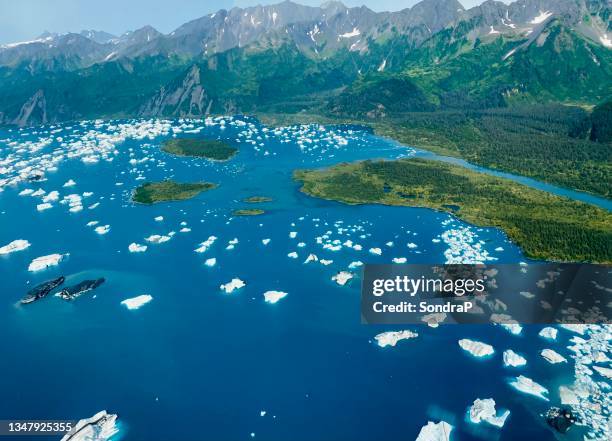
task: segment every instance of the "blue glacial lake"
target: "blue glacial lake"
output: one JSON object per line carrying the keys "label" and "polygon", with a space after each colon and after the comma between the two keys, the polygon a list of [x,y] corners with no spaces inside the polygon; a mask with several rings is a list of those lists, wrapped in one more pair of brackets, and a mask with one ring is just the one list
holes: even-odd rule
{"label": "blue glacial lake", "polygon": [[[202,120],[84,122],[0,132],[0,247],[20,238],[32,244],[27,249],[0,257],[0,419],[81,419],[104,409],[119,415],[122,440],[262,439],[267,440],[411,440],[428,421],[446,421],[454,427],[452,439],[475,440],[556,439],[539,414],[559,401],[558,386],[574,382],[573,362],[551,365],[538,354],[546,346],[570,359],[567,344],[573,333],[560,329],[557,343],[537,337],[540,327],[526,327],[518,337],[497,326],[394,327],[360,325],[358,263],[391,263],[393,258],[413,263],[494,261],[499,262],[527,261],[499,229],[473,227],[446,214],[426,209],[376,206],[350,206],[305,196],[291,177],[294,170],[370,158],[394,158],[415,154],[414,150],[361,131],[313,125],[268,129],[249,117]],[[186,201],[145,206],[131,203],[131,193],[142,182],[164,180],[218,182],[218,188]],[[174,136],[192,136],[226,140],[241,150],[231,161],[219,162],[170,156],[160,151],[161,142]],[[52,296],[29,305],[17,304],[30,287],[62,274],[69,284],[102,276],[107,280],[100,288],[69,303]],[[494,398],[499,408],[512,411],[503,428],[467,423],[466,411],[476,398]],[[507,380],[522,374],[550,389],[550,403],[510,388]],[[379,347],[373,337],[382,332],[409,328],[420,335],[391,347]],[[494,346],[494,356],[478,360],[458,347],[461,338],[480,340]],[[530,360],[524,368],[507,368],[502,364],[502,352],[510,348]],[[34,258],[61,253],[59,264],[40,271],[27,271]],[[121,301],[147,294],[153,299],[137,309],[128,309]],[[356,276],[343,287],[332,280],[332,275],[349,268]],[[245,208],[265,208],[263,216],[233,217],[232,211]],[[220,287],[237,277],[247,285],[227,295]],[[274,304],[264,302],[264,291],[284,291],[288,295]],[[255,205],[242,201],[250,196],[268,196],[274,201]],[[25,177],[44,168],[44,179],[30,183]],[[132,243],[147,246],[146,252],[129,252]],[[154,235],[168,239],[161,244],[145,240]],[[210,238],[205,252],[194,251]],[[319,261],[303,263],[313,253]]]}

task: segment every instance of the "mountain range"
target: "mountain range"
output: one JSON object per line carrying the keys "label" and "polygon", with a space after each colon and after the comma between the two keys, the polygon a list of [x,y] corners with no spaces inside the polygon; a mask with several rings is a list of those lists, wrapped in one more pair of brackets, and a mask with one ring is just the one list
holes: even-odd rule
{"label": "mountain range", "polygon": [[314,8],[286,1],[275,5],[222,10],[188,22],[166,35],[149,26],[118,36],[93,30],[64,34],[46,33],[31,41],[0,45],[0,124],[28,125],[86,118],[149,116],[200,116],[211,113],[256,112],[285,113],[308,112],[347,117],[380,118],[402,112],[503,107],[519,103],[548,102],[595,105],[612,97],[612,7],[608,0],[521,0],[508,4],[491,0],[467,10],[456,0],[426,0],[399,12],[375,12],[365,7],[348,8],[336,0]]}

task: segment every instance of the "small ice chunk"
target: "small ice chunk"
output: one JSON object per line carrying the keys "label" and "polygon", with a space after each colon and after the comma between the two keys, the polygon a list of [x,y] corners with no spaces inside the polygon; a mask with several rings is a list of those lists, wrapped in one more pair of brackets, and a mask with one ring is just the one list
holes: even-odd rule
{"label": "small ice chunk", "polygon": [[159,235],[155,234],[145,238],[145,241],[156,244],[160,244],[169,241],[172,237],[164,235]]}
{"label": "small ice chunk", "polygon": [[206,261],[204,263],[206,266],[211,267],[215,266],[217,261],[216,258],[208,258],[210,259],[206,259]]}
{"label": "small ice chunk", "polygon": [[142,245],[137,243],[131,243],[128,247],[129,252],[133,253],[137,253],[144,252],[146,251],[148,247],[146,245]]}
{"label": "small ice chunk", "polygon": [[545,349],[541,351],[541,356],[546,359],[549,363],[554,364],[565,362],[567,362],[567,359],[553,350],[551,349]]}
{"label": "small ice chunk", "polygon": [[394,331],[384,332],[379,334],[374,337],[380,347],[390,346],[394,347],[399,341],[418,337],[418,334],[409,330],[404,330],[400,331]]}
{"label": "small ice chunk", "polygon": [[297,237],[297,232],[290,232],[289,235],[290,239],[291,237],[292,239]]}
{"label": "small ice chunk", "polygon": [[224,291],[228,294],[232,293],[235,290],[243,288],[246,284],[245,282],[238,278],[233,278],[231,281],[225,284],[220,285],[220,289]]}
{"label": "small ice chunk", "polygon": [[370,248],[369,251],[372,254],[376,255],[380,255],[382,254],[382,250],[380,248],[374,247],[375,248]]}
{"label": "small ice chunk", "polygon": [[514,367],[522,366],[526,364],[527,360],[523,357],[512,350],[509,349],[503,352],[503,361],[505,366]]}
{"label": "small ice chunk", "polygon": [[104,226],[99,226],[94,229],[95,232],[100,235],[104,235],[108,233],[110,230],[110,225],[102,225]]}
{"label": "small ice chunk", "polygon": [[49,203],[42,203],[37,205],[37,211],[41,212],[42,211],[49,209],[53,207],[53,205]]}
{"label": "small ice chunk", "polygon": [[273,304],[276,303],[281,299],[287,296],[289,294],[288,293],[280,291],[268,291],[263,294],[265,302]]}
{"label": "small ice chunk", "polygon": [[31,244],[26,240],[21,239],[17,239],[4,246],[0,247],[0,255],[4,255],[24,250],[28,248]]}
{"label": "small ice chunk", "polygon": [[162,222],[164,219],[164,217],[162,216],[158,216],[153,219],[157,222]]}
{"label": "small ice chunk", "polygon": [[287,256],[291,258],[297,259],[298,257],[298,253],[296,252],[289,252]]}
{"label": "small ice chunk", "polygon": [[76,182],[74,180],[70,179],[68,181],[63,184],[64,189],[65,188],[72,187],[76,185]]}
{"label": "small ice chunk", "polygon": [[271,239],[267,238],[266,239],[262,239],[262,244],[264,245],[268,245],[270,243]]}
{"label": "small ice chunk", "polygon": [[148,294],[144,294],[133,298],[129,298],[122,301],[121,302],[122,305],[126,306],[129,310],[133,310],[138,309],[147,303],[148,303],[154,298]]}
{"label": "small ice chunk", "polygon": [[354,269],[362,266],[363,264],[363,262],[359,261],[352,261],[348,266],[349,269]]}
{"label": "small ice chunk", "polygon": [[348,281],[354,277],[354,274],[350,272],[346,271],[340,271],[340,272],[333,276],[332,275],[332,280],[336,282],[339,285],[344,286]]}
{"label": "small ice chunk", "polygon": [[312,262],[316,262],[319,260],[317,256],[316,255],[311,253],[308,256],[304,262],[304,264],[306,264]]}
{"label": "small ice chunk", "polygon": [[457,342],[461,348],[476,357],[483,357],[494,353],[494,348],[490,345],[478,341],[467,339],[462,339]]}

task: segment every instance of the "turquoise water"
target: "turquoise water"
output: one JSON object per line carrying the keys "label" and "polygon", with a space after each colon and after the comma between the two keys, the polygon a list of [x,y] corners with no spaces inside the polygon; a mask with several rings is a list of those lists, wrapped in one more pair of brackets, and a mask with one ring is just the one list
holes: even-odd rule
{"label": "turquoise water", "polygon": [[[346,286],[339,286],[330,278],[353,262],[390,263],[395,257],[406,257],[408,263],[446,262],[451,243],[460,244],[458,260],[475,259],[514,262],[527,260],[500,230],[472,227],[446,214],[425,209],[376,206],[349,206],[304,196],[290,177],[293,170],[369,158],[394,158],[415,152],[361,131],[305,126],[266,131],[256,120],[243,117],[209,122],[168,121],[161,132],[156,124],[134,121],[88,123],[24,130],[0,131],[0,179],[10,179],[45,159],[57,169],[45,173],[46,181],[5,186],[0,195],[0,246],[21,238],[32,243],[28,249],[0,257],[0,391],[0,419],[81,419],[104,409],[120,415],[123,440],[145,440],[254,439],[278,440],[351,439],[359,440],[414,439],[426,421],[443,419],[454,426],[453,439],[555,439],[539,415],[549,404],[512,390],[507,379],[523,373],[551,390],[551,403],[558,402],[557,386],[572,381],[572,363],[551,366],[537,354],[546,345],[536,335],[540,328],[528,326],[520,337],[491,326],[407,326],[420,336],[392,347],[379,348],[372,339],[380,332],[404,328],[360,325],[358,275]],[[220,187],[187,201],[144,206],[130,203],[130,194],[140,183],[170,178],[186,182],[203,180],[218,183]],[[226,140],[241,150],[230,162],[217,162],[169,156],[159,150],[160,141],[177,133]],[[59,275],[66,275],[68,285],[86,278],[106,277],[103,287],[70,303],[51,297],[23,307],[17,303],[31,286]],[[475,398],[495,398],[498,407],[512,410],[502,430],[468,424],[464,414]],[[83,211],[70,212],[68,204],[52,201],[53,208],[38,212],[41,197],[18,194],[26,189],[81,195]],[[456,341],[463,338],[479,339],[495,346],[495,356],[478,361],[461,350]],[[58,265],[37,273],[26,270],[33,258],[54,253],[70,253]],[[530,364],[519,371],[502,367],[501,352],[509,348],[526,355]],[[120,301],[143,294],[152,295],[152,302],[130,311]],[[247,283],[244,288],[227,295],[218,288],[236,276]],[[263,217],[231,217],[234,208],[265,208]],[[264,303],[263,293],[272,289],[289,293],[276,304]],[[256,195],[273,197],[273,203],[247,205],[241,199]],[[176,232],[167,243],[150,244],[144,238]],[[204,254],[193,251],[212,234],[218,239]],[[333,264],[302,263],[311,252]],[[564,345],[570,335],[562,334],[554,349],[568,357]],[[106,235],[95,234],[92,220],[111,227]],[[145,253],[129,253],[129,243],[148,245]],[[323,247],[349,241],[363,249],[343,245],[338,252]],[[215,257],[216,265],[208,268],[203,261]],[[381,256],[370,253],[369,248],[382,248]],[[225,249],[236,238],[235,249]],[[63,186],[71,178],[75,186]]]}

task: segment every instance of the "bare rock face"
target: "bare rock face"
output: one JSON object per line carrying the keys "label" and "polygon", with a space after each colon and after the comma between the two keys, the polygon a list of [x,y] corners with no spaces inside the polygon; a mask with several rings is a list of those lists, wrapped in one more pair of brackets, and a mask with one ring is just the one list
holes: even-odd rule
{"label": "bare rock face", "polygon": [[22,106],[18,115],[11,123],[21,127],[28,125],[39,124],[43,124],[47,123],[47,108],[45,96],[43,90],[39,89],[36,93],[27,100]]}
{"label": "bare rock face", "polygon": [[143,105],[139,112],[139,116],[161,116],[194,117],[201,116],[209,113],[212,100],[209,100],[206,91],[201,83],[200,76],[200,68],[194,64],[181,81],[174,82],[160,88],[158,92],[147,102]]}

